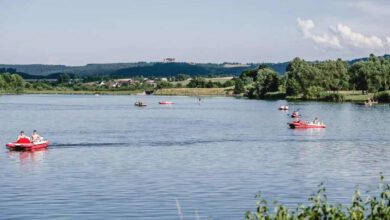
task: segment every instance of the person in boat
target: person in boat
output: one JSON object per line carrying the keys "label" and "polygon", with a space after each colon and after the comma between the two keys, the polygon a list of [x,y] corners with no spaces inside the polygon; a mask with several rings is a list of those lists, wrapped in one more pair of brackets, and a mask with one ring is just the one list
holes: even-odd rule
{"label": "person in boat", "polygon": [[319,124],[319,121],[317,117],[315,117],[312,123],[315,124]]}
{"label": "person in boat", "polygon": [[42,140],[42,138],[37,132],[37,130],[33,130],[33,132],[31,136],[31,140],[33,143],[38,142]]}
{"label": "person in boat", "polygon": [[17,142],[18,141],[21,139],[25,138],[30,139],[30,138],[25,135],[24,132],[25,131],[21,131],[17,138]]}
{"label": "person in boat", "polygon": [[367,104],[370,105],[372,105],[372,101],[373,102],[371,98],[368,98]]}

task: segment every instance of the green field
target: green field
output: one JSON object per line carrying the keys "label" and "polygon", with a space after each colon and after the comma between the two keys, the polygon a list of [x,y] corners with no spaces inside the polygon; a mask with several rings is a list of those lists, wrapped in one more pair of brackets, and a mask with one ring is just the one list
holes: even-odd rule
{"label": "green field", "polygon": [[173,95],[184,96],[227,96],[232,94],[232,89],[234,88],[170,88],[168,89],[160,89],[158,90],[153,94],[158,95],[170,95],[175,96]]}

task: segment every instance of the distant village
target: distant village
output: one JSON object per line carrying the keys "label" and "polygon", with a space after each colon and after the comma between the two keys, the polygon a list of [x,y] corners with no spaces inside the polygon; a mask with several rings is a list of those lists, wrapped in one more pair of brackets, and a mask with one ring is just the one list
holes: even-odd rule
{"label": "distant village", "polygon": [[147,78],[137,79],[125,78],[127,79],[114,79],[106,81],[92,82],[84,83],[84,85],[93,86],[98,86],[96,87],[102,86],[110,88],[120,88],[120,87],[133,85],[140,84],[145,84],[153,86],[156,86],[158,82],[167,82],[171,81],[167,78],[157,78],[151,79]]}

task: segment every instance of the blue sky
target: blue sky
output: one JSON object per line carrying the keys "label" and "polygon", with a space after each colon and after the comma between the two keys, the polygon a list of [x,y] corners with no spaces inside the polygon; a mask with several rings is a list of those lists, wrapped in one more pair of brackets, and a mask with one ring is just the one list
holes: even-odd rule
{"label": "blue sky", "polygon": [[390,53],[390,0],[272,0],[138,0],[0,0],[0,63],[15,64],[29,64],[33,63],[52,64],[81,65],[89,63],[130,62],[141,61],[160,61],[166,57],[175,57],[178,61],[197,62],[284,62],[298,56],[308,60],[318,60],[340,58],[347,59],[366,56],[370,53],[381,54]]}

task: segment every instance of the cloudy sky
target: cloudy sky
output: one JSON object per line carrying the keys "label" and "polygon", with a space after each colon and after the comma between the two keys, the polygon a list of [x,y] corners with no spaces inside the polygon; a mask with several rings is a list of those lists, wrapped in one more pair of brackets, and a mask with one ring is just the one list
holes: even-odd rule
{"label": "cloudy sky", "polygon": [[149,61],[160,61],[166,57],[175,57],[178,61],[199,62],[284,62],[298,56],[308,60],[318,60],[338,58],[347,59],[366,56],[371,52],[380,55],[390,52],[390,0],[224,0],[49,0],[0,0],[0,63],[15,64],[28,64],[32,63],[78,65],[94,63]]}

